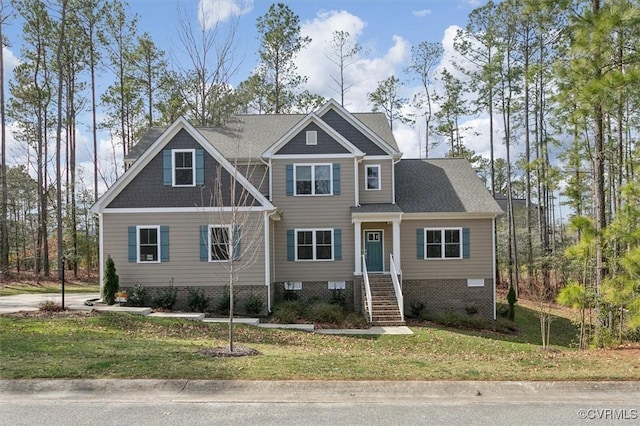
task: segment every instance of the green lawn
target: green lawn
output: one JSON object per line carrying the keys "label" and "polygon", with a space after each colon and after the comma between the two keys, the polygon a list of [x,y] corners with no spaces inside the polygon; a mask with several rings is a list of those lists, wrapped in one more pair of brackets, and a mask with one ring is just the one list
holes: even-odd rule
{"label": "green lawn", "polygon": [[640,353],[639,349],[576,351],[571,343],[576,330],[566,318],[557,318],[552,333],[553,350],[547,351],[540,350],[535,311],[518,306],[517,319],[522,332],[516,335],[443,328],[435,326],[413,327],[414,336],[331,336],[297,331],[236,326],[236,344],[251,347],[260,351],[262,355],[237,358],[213,358],[200,355],[198,351],[203,348],[226,345],[228,329],[226,325],[118,314],[95,314],[82,318],[39,318],[0,316],[0,378],[170,378],[205,379],[418,380],[481,380],[640,380]]}
{"label": "green lawn", "polygon": [[[44,280],[38,283],[34,281],[19,281],[4,283],[0,283],[0,296],[5,296],[21,294],[33,294],[56,293],[61,293],[61,282]],[[76,293],[99,292],[99,285],[94,282],[70,280],[65,282],[65,293]]]}

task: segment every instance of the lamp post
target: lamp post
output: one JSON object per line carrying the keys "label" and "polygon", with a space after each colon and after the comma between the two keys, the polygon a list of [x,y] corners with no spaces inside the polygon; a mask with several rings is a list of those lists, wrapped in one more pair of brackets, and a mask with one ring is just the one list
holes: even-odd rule
{"label": "lamp post", "polygon": [[61,258],[61,262],[62,272],[61,276],[62,282],[61,281],[62,291],[62,310],[65,310],[65,261],[66,259],[64,255]]}

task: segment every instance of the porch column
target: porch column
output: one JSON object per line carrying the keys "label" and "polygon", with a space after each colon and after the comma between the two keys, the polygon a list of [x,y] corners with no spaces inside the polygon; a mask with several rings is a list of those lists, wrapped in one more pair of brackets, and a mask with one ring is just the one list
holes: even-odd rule
{"label": "porch column", "polygon": [[361,221],[356,219],[354,221],[354,241],[355,263],[355,275],[362,275],[362,261],[361,263],[362,258],[361,253],[362,255],[361,238]]}
{"label": "porch column", "polygon": [[393,254],[395,266],[397,271],[400,272],[401,268],[400,267],[401,263],[400,254],[400,218],[392,221],[393,231]]}

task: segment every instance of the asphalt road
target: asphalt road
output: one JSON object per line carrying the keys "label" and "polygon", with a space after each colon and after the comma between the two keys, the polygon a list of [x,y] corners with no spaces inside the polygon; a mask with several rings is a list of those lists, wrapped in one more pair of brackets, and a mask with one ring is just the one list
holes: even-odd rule
{"label": "asphalt road", "polygon": [[396,425],[432,424],[437,425],[509,425],[640,424],[640,382],[388,382],[382,381],[360,382],[338,381],[240,381],[74,380],[18,381],[0,381],[0,425],[183,425]]}

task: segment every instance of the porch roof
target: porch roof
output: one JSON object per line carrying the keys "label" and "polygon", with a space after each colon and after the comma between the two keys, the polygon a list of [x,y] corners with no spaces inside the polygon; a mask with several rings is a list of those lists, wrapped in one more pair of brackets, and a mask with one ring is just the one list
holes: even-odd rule
{"label": "porch roof", "polygon": [[351,214],[364,213],[403,213],[399,206],[395,204],[385,203],[375,203],[373,204],[365,204],[358,206],[351,207]]}

